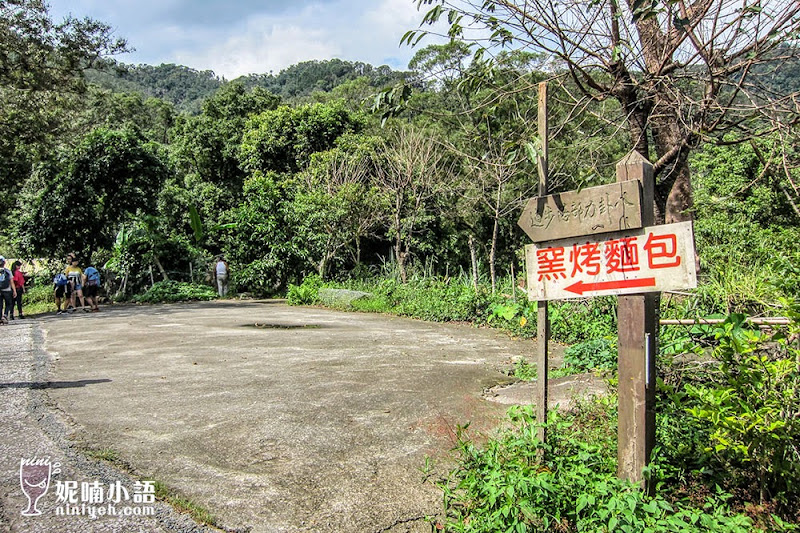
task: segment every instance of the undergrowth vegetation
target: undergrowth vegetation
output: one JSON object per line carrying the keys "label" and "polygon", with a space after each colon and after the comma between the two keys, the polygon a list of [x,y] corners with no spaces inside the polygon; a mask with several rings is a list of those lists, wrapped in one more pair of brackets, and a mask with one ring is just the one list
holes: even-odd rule
{"label": "undergrowth vegetation", "polygon": [[[404,283],[392,278],[323,282],[316,274],[308,277],[299,285],[290,285],[287,298],[291,305],[306,305],[319,303],[318,293],[321,288],[336,288],[368,292],[368,296],[343,305],[347,309],[368,312],[388,313],[439,322],[452,321],[497,327],[523,338],[533,338],[536,334],[536,303],[528,301],[525,293],[518,288],[512,289],[510,278],[502,279],[496,293],[493,295],[487,282],[480,283],[476,291],[472,282],[465,276],[453,278],[414,277]],[[616,335],[616,301],[612,298],[598,298],[557,303],[550,305],[550,316],[553,340],[565,343],[574,343],[596,338]]]}
{"label": "undergrowth vegetation", "polygon": [[185,282],[169,281],[157,282],[143,294],[134,297],[133,302],[145,303],[174,302],[196,300],[210,300],[216,298],[217,294],[215,290],[209,286]]}
{"label": "undergrowth vegetation", "polygon": [[507,427],[489,439],[473,439],[465,428],[459,431],[456,452],[458,464],[439,484],[444,496],[444,514],[433,523],[438,530],[467,532],[521,531],[542,532],[669,531],[682,532],[713,531],[717,532],[796,531],[800,512],[800,454],[800,350],[796,343],[800,325],[797,305],[786,310],[794,320],[788,334],[765,335],[745,327],[743,315],[732,316],[712,332],[717,343],[708,362],[722,362],[717,371],[710,373],[700,367],[704,362],[660,361],[664,378],[658,381],[657,438],[660,446],[645,473],[652,492],[643,491],[616,477],[616,395],[611,395],[584,401],[565,414],[551,413],[547,444],[537,441],[537,423],[532,407],[514,407],[509,410]]}

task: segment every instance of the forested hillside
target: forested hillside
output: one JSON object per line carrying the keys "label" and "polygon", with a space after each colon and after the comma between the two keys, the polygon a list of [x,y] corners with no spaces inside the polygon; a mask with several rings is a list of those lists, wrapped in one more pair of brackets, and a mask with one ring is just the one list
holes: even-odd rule
{"label": "forested hillside", "polygon": [[[523,246],[530,241],[516,224],[523,206],[537,192],[537,158],[543,150],[537,130],[538,83],[549,82],[549,193],[614,182],[617,163],[634,148],[654,166],[658,223],[692,220],[701,268],[697,290],[663,295],[662,318],[729,317],[722,327],[663,328],[660,336],[658,440],[664,445],[649,475],[659,494],[653,497],[615,479],[615,398],[611,396],[555,421],[553,444],[536,443],[530,412],[517,410],[503,439],[488,442],[488,453],[465,438],[458,444],[463,463],[446,485],[448,507],[440,525],[454,531],[606,531],[650,531],[710,531],[795,530],[800,521],[800,369],[796,365],[800,288],[800,53],[796,40],[800,26],[796,2],[746,2],[740,10],[725,0],[696,3],[687,11],[674,1],[632,2],[619,14],[621,2],[557,3],[522,0],[496,4],[431,5],[423,26],[402,38],[418,47],[407,72],[338,60],[301,62],[282,71],[228,80],[180,66],[121,65],[112,58],[127,47],[102,23],[54,26],[41,2],[2,3],[6,16],[0,22],[0,176],[6,194],[0,197],[0,253],[59,266],[68,251],[101,268],[109,299],[180,299],[206,283],[214,256],[226,256],[235,290],[257,296],[288,296],[293,303],[315,303],[322,285],[363,289],[373,296],[354,305],[359,309],[502,327],[525,338],[536,334],[537,306],[525,300]],[[562,302],[550,306],[554,339],[577,346],[571,372],[601,358],[613,390],[616,378],[616,299],[597,298]],[[791,325],[772,336],[744,323],[744,316],[784,316]],[[436,20],[450,27],[447,44],[427,44],[425,30]],[[486,41],[465,35],[461,19],[484,25]],[[51,298],[50,276],[42,276],[41,292]],[[538,14],[519,21],[519,12]]]}
{"label": "forested hillside", "polygon": [[130,65],[108,61],[97,64],[95,68],[86,69],[84,73],[88,82],[103,88],[116,92],[139,93],[146,97],[155,97],[174,104],[178,111],[194,114],[199,112],[204,101],[223,85],[224,81],[210,71],[199,71],[182,66],[171,64],[163,64],[158,66],[142,65]]}
{"label": "forested hillside", "polygon": [[[199,71],[179,65],[163,64],[158,66],[125,64],[112,61],[101,61],[84,71],[87,82],[115,92],[139,93],[146,97],[154,97],[172,103],[179,112],[197,114],[201,111],[203,102],[229,81],[216,76],[213,71]],[[316,92],[329,92],[337,86],[363,78],[369,87],[376,89],[404,79],[405,73],[394,71],[386,66],[375,67],[369,64],[332,59],[333,60],[302,62],[282,70],[276,75],[269,73],[244,76],[232,81],[239,83],[249,89],[259,87],[281,97],[288,102],[309,96]]]}
{"label": "forested hillside", "polygon": [[317,91],[329,92],[337,86],[349,81],[353,81],[359,78],[366,78],[370,87],[381,88],[391,83],[403,80],[407,73],[394,71],[386,65],[376,67],[360,62],[350,62],[337,59],[332,59],[325,61],[305,61],[284,69],[278,74],[254,74],[235,79],[247,87],[261,87],[288,100],[294,97],[308,96]]}

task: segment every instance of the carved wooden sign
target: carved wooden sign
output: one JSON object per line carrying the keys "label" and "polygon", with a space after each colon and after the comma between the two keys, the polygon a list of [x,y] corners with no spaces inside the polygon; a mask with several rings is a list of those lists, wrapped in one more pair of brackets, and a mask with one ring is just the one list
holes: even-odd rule
{"label": "carved wooden sign", "polygon": [[536,244],[526,246],[526,259],[528,267],[528,295],[531,300],[555,300],[582,297],[629,294],[693,288],[697,287],[693,233],[691,221],[638,229],[598,236],[582,237]]}
{"label": "carved wooden sign", "polygon": [[642,195],[639,181],[632,180],[584,189],[579,192],[573,191],[538,197],[534,197],[529,200],[517,224],[535,242],[550,241],[572,237],[640,228],[642,225],[641,212]]}

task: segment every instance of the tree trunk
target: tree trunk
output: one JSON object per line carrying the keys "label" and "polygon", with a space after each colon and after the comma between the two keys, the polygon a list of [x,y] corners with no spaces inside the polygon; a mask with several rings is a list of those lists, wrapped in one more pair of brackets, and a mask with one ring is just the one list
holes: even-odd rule
{"label": "tree trunk", "polygon": [[320,261],[317,266],[318,273],[321,279],[324,280],[325,278],[325,274],[327,267],[327,256],[326,254]]}
{"label": "tree trunk", "polygon": [[493,227],[490,252],[489,257],[490,274],[492,291],[493,296],[496,292],[496,264],[497,244],[499,232],[500,206],[502,191],[502,185],[498,185],[495,206],[494,205]]}
{"label": "tree trunk", "polygon": [[119,289],[118,290],[116,295],[117,297],[122,296],[124,296],[126,288],[128,277],[128,273],[126,272],[124,276],[121,284]]}
{"label": "tree trunk", "polygon": [[655,114],[658,117],[651,120],[651,129],[655,143],[657,157],[662,158],[676,150],[677,152],[672,159],[664,164],[657,179],[656,198],[657,214],[663,215],[663,223],[672,223],[693,220],[693,199],[688,158],[689,152],[685,137],[681,130],[678,118],[674,112],[670,113],[670,105],[666,97],[662,97],[663,104],[656,105]]}
{"label": "tree trunk", "polygon": [[401,280],[403,284],[407,283],[406,261],[407,257],[407,252],[401,250],[399,243],[398,245],[397,252],[396,256],[397,256],[398,267]]}
{"label": "tree trunk", "polygon": [[405,266],[406,256],[407,258],[407,252],[403,251],[403,245],[402,240],[398,232],[394,247],[395,249],[395,257],[397,264],[398,271],[401,279],[401,282],[405,284],[407,280],[407,276]]}
{"label": "tree trunk", "polygon": [[475,247],[475,240],[473,236],[469,235],[468,241],[470,252],[471,257],[472,275],[473,284],[476,294],[478,291],[478,276],[477,255]]}
{"label": "tree trunk", "polygon": [[398,206],[395,213],[395,228],[396,232],[395,243],[395,257],[399,274],[401,279],[401,282],[405,284],[407,280],[407,277],[405,267],[405,263],[407,252],[403,251],[402,246],[403,242],[401,232],[401,224],[399,208]]}
{"label": "tree trunk", "polygon": [[164,281],[169,281],[169,277],[167,273],[160,262],[157,256],[158,255],[153,254],[153,259]]}
{"label": "tree trunk", "polygon": [[496,215],[494,220],[492,237],[489,260],[492,294],[495,294],[496,290],[496,261],[497,243],[499,232],[499,215]]}

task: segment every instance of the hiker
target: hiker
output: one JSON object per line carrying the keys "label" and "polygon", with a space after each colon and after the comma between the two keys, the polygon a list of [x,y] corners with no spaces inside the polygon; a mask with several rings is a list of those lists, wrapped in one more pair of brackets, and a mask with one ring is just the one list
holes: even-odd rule
{"label": "hiker", "polygon": [[[14,302],[16,305],[18,311],[17,315],[19,319],[25,319],[23,312],[23,295],[25,291],[25,274],[21,270],[22,262],[17,260],[12,265],[11,271],[13,280],[16,290],[16,296]],[[11,320],[14,320],[14,306],[12,305],[10,316]]]}
{"label": "hiker", "polygon": [[229,273],[228,264],[221,255],[217,257],[217,262],[215,268],[218,293],[221,298],[227,296],[228,290],[228,277]]}
{"label": "hiker", "polygon": [[13,274],[5,266],[5,258],[0,255],[0,292],[3,296],[0,299],[0,324],[7,324],[9,320],[9,315],[13,306],[16,295],[16,290],[13,279]]}
{"label": "hiker", "polygon": [[67,277],[64,273],[59,273],[53,278],[55,302],[57,306],[57,314],[61,314],[65,311],[61,307],[63,297],[66,308],[71,297],[71,293],[69,281]]}
{"label": "hiker", "polygon": [[83,273],[83,279],[84,283],[83,292],[86,301],[91,307],[91,312],[98,312],[99,310],[97,296],[100,285],[100,273],[94,266],[88,266]]}
{"label": "hiker", "polygon": [[68,265],[64,273],[69,280],[71,286],[70,305],[71,309],[68,311],[73,313],[76,308],[76,297],[80,301],[81,307],[85,312],[89,312],[89,309],[86,310],[84,296],[82,291],[83,285],[83,271],[78,265],[78,260],[75,254],[68,254]]}

